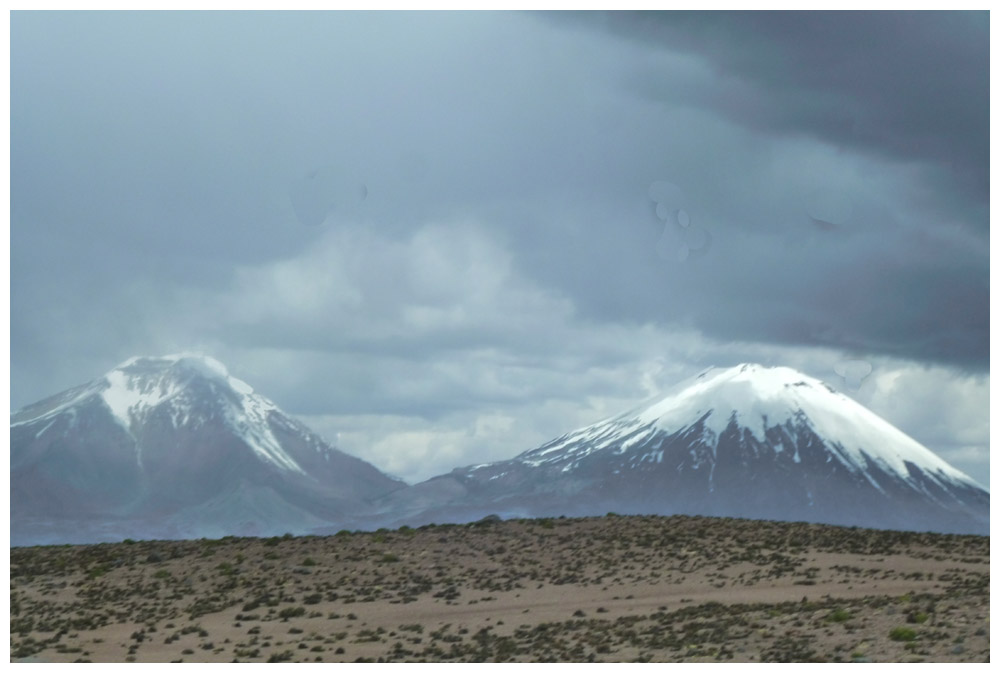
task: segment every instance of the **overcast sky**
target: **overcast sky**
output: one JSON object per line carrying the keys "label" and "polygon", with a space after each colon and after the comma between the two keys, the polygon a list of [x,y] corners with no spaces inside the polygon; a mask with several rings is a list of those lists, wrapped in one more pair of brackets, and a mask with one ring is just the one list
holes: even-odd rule
{"label": "overcast sky", "polygon": [[[660,13],[654,14],[378,13],[15,13],[11,16],[11,408],[15,409],[100,375],[131,355],[203,351],[345,450],[411,482],[464,465],[508,458],[571,430],[618,412],[707,367],[748,361],[795,366],[856,398],[986,486],[989,482],[989,23],[988,13]],[[848,360],[868,363],[872,371],[859,381],[841,376]]]}

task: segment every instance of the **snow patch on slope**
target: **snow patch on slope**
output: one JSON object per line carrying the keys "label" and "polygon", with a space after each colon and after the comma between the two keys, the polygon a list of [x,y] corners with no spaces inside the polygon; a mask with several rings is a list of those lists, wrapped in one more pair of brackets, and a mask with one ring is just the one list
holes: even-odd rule
{"label": "snow patch on slope", "polygon": [[233,408],[227,408],[227,419],[231,427],[238,432],[243,440],[262,458],[280,468],[305,474],[304,470],[283,450],[270,428],[268,415],[273,411],[279,411],[275,405],[265,398],[257,394],[239,393],[240,404],[239,413],[233,413]]}
{"label": "snow patch on slope", "polygon": [[151,385],[128,375],[118,368],[104,376],[108,386],[99,394],[110,410],[115,420],[130,433],[134,414],[138,414],[144,412],[176,394],[180,389],[174,382],[160,380],[158,385]]}

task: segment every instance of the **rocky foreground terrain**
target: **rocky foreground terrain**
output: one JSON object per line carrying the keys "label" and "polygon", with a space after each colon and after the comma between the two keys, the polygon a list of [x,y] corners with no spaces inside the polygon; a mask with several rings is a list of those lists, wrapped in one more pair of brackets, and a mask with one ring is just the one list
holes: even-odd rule
{"label": "rocky foreground terrain", "polygon": [[989,660],[989,537],[907,533],[815,525],[695,517],[609,516],[579,519],[494,520],[322,537],[231,538],[10,549],[11,661],[186,662],[533,661],[537,662],[764,661],[984,662]]}

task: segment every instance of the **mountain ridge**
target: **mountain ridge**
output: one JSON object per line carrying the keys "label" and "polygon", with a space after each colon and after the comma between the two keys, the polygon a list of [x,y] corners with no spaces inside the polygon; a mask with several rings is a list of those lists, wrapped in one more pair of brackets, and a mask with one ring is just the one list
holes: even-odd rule
{"label": "mountain ridge", "polygon": [[[904,464],[907,460],[916,460],[929,465],[956,480],[982,486],[901,431],[854,400],[840,393],[824,382],[787,367],[767,367],[754,363],[743,363],[727,368],[711,367],[626,411],[567,434],[534,450],[522,453],[518,458],[549,453],[559,448],[553,444],[580,434],[614,424],[654,425],[655,429],[666,431],[684,424],[680,419],[693,408],[697,417],[705,409],[704,428],[716,437],[727,428],[735,415],[747,415],[748,402],[752,409],[748,412],[755,415],[750,424],[741,424],[759,439],[766,437],[766,427],[786,423],[794,416],[804,411],[802,401],[815,408],[821,406],[845,421],[839,429],[828,424],[817,430],[828,439],[838,436],[850,455],[837,457],[858,458],[852,447],[871,440],[856,432],[860,425],[874,426],[874,430],[895,440],[897,453],[886,452],[879,446],[870,447],[869,454],[873,453],[900,475],[907,476]],[[732,390],[734,384],[744,383],[752,392]],[[778,398],[778,404],[768,404],[770,398]],[[800,404],[789,404],[789,398],[799,400]],[[784,449],[780,445],[775,449],[779,452]]]}
{"label": "mountain ridge", "polygon": [[879,528],[989,533],[989,491],[898,429],[828,385],[792,369],[746,363],[729,368],[710,368],[628,411],[568,433],[510,459],[458,468],[385,498],[386,509],[406,508],[410,492],[425,510],[410,506],[408,523],[458,515],[464,511],[471,518],[491,511],[510,516],[595,515],[610,510],[641,514],[692,514],[807,521]]}
{"label": "mountain ridge", "polygon": [[709,368],[629,410],[565,434],[507,460],[460,467],[412,486],[336,449],[209,356],[185,353],[170,356],[130,358],[99,378],[32,404],[11,415],[11,542],[101,541],[124,537],[190,537],[335,532],[341,528],[470,521],[495,513],[507,518],[618,513],[708,515],[945,532],[989,533],[989,493],[986,489],[877,415],[823,382],[789,368],[747,363],[727,368]]}
{"label": "mountain ridge", "polygon": [[11,540],[47,540],[53,526],[77,537],[118,535],[106,531],[128,531],[128,537],[144,536],[150,530],[172,537],[195,536],[229,530],[253,531],[258,534],[303,533],[318,525],[347,524],[367,509],[369,499],[407,486],[358,458],[339,451],[244,382],[230,375],[222,364],[209,357],[185,353],[171,356],[130,358],[101,377],[31,405],[11,415]]}

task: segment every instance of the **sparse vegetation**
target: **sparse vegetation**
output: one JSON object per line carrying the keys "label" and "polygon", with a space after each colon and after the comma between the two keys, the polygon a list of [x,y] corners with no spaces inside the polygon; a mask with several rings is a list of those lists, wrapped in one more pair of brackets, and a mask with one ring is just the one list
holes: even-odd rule
{"label": "sparse vegetation", "polygon": [[330,537],[229,538],[170,542],[141,540],[118,544],[11,549],[11,660],[33,657],[43,661],[316,661],[449,661],[607,661],[983,661],[989,657],[989,538],[875,531],[824,526],[684,517],[609,515],[586,519],[501,520],[494,515],[463,525],[443,524],[372,533],[343,531]]}

